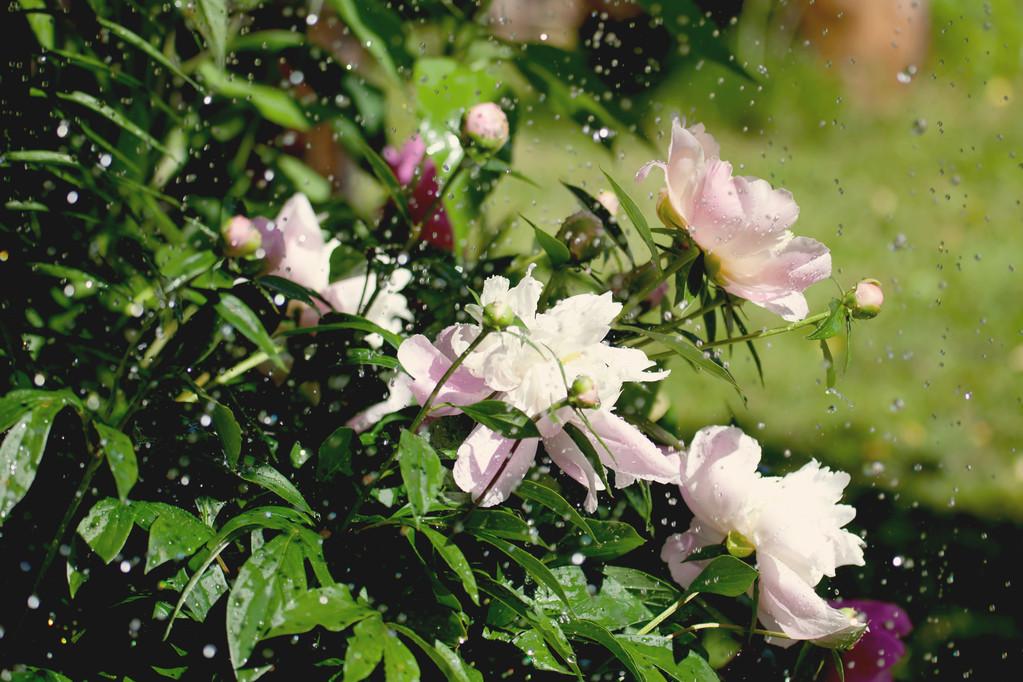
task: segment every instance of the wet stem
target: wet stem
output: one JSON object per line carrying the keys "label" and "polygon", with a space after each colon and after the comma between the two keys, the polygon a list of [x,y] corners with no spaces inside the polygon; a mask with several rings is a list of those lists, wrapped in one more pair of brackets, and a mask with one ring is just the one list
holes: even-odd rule
{"label": "wet stem", "polygon": [[[491,330],[484,328],[481,332],[451,364],[438,382],[408,429],[412,434],[416,433],[428,415],[431,407],[444,385],[465,360],[480,344],[489,334]],[[389,475],[398,456],[399,451],[396,447],[376,476],[367,482],[360,491],[356,501],[341,524],[342,532],[348,528],[366,500],[378,483]]]}
{"label": "wet stem", "polygon": [[[763,330],[744,335],[701,344],[700,349],[709,349],[771,337],[804,328],[816,325],[831,315],[830,311],[825,311],[790,324]],[[659,352],[648,356],[653,360],[668,359],[676,354],[672,351]]]}

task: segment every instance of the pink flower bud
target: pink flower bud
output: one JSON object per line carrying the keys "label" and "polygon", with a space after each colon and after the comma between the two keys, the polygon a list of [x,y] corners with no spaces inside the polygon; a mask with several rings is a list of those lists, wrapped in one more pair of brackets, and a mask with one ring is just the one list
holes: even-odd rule
{"label": "pink flower bud", "polygon": [[229,257],[245,257],[253,254],[261,247],[262,239],[260,232],[250,219],[241,215],[230,218],[224,225],[221,232],[225,243],[224,253]]}
{"label": "pink flower bud", "polygon": [[884,294],[879,281],[875,279],[864,279],[858,283],[853,292],[851,311],[854,317],[861,319],[867,319],[872,318],[879,314],[884,300]]}
{"label": "pink flower bud", "polygon": [[486,102],[471,107],[465,115],[463,123],[463,133],[473,142],[484,149],[495,151],[504,146],[509,137],[509,125],[507,117],[501,108],[496,103]]}

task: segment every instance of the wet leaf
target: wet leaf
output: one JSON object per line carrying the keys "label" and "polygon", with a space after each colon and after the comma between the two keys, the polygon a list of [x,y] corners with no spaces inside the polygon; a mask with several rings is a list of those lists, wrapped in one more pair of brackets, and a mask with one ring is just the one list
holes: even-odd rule
{"label": "wet leaf", "polygon": [[95,553],[106,563],[110,563],[120,552],[128,538],[134,523],[134,511],[129,503],[110,498],[106,498],[97,502],[79,524],[77,532]]}
{"label": "wet leaf", "polygon": [[733,597],[746,593],[758,576],[757,571],[749,565],[742,561],[729,555],[721,555],[711,560],[704,569],[694,580],[689,588],[689,592],[701,592]]}
{"label": "wet leaf", "polygon": [[459,547],[450,539],[426,526],[422,526],[417,531],[426,536],[443,560],[459,578],[466,592],[472,600],[474,604],[479,605],[479,593],[472,569]]}
{"label": "wet leaf", "polygon": [[462,412],[483,426],[508,438],[518,440],[529,438],[539,438],[540,434],[534,422],[523,412],[510,404],[497,400],[485,400],[473,404],[459,407]]}
{"label": "wet leaf", "polygon": [[428,511],[439,491],[444,480],[445,470],[433,448],[422,438],[406,430],[402,431],[398,448],[398,460],[401,473],[406,489],[410,506],[417,515],[421,515]]}
{"label": "wet leaf", "polygon": [[272,360],[279,369],[286,369],[279,355],[277,347],[254,312],[240,299],[231,294],[223,293],[215,307],[219,315],[240,333],[251,341]]}
{"label": "wet leaf", "polygon": [[106,456],[107,461],[115,482],[120,500],[125,500],[138,479],[138,464],[134,448],[130,438],[121,431],[97,422],[93,423],[101,439],[100,445]]}
{"label": "wet leaf", "polygon": [[298,489],[288,478],[271,466],[265,464],[243,469],[238,473],[242,478],[272,492],[298,509],[315,518],[319,515],[314,512]]}

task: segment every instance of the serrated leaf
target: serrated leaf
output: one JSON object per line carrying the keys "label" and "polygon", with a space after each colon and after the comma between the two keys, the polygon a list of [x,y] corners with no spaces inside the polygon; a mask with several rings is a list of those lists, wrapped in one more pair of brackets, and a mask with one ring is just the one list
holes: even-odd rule
{"label": "serrated leaf", "polygon": [[406,489],[410,505],[417,516],[427,512],[439,491],[444,480],[445,470],[433,448],[424,439],[404,429],[400,436],[398,457],[400,470]]}
{"label": "serrated leaf", "polygon": [[279,355],[277,347],[255,313],[240,299],[230,293],[222,293],[219,301],[214,307],[220,316],[240,333],[251,341],[272,360],[279,369],[286,369]]}
{"label": "serrated leaf", "polygon": [[138,479],[138,464],[134,448],[130,438],[121,431],[95,421],[95,427],[101,439],[100,445],[105,454],[109,467],[114,478],[120,500],[125,500]]}
{"label": "serrated leaf", "polygon": [[459,406],[460,410],[481,425],[510,439],[519,440],[529,438],[540,438],[540,433],[531,418],[519,409],[507,403],[497,400],[484,400],[471,405]]}

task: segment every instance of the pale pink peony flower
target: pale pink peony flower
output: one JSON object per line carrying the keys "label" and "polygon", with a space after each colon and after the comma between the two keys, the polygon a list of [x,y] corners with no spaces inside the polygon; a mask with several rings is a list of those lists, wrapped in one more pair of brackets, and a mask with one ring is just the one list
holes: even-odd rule
{"label": "pale pink peony flower", "polygon": [[666,187],[657,211],[663,220],[685,229],[705,254],[707,271],[726,291],[778,314],[789,322],[802,319],[808,314],[808,305],[802,292],[811,285],[831,275],[830,250],[814,239],[794,236],[789,229],[798,217],[798,206],[788,191],[774,188],[764,179],[732,175],[732,164],[719,158],[720,148],[700,123],[687,129],[675,118],[668,160],[646,163],[637,174],[637,180],[643,180],[654,167],[664,171]]}
{"label": "pale pink peony flower", "polygon": [[[383,285],[383,290],[374,296],[379,283],[376,273],[360,273],[334,282],[330,282],[330,257],[339,242],[325,240],[313,208],[305,195],[297,194],[287,201],[273,222],[257,218],[252,222],[260,230],[267,273],[290,280],[320,294],[329,304],[316,300],[316,308],[300,303],[295,304],[299,309],[299,323],[303,326],[314,326],[323,314],[332,310],[357,315],[362,304],[372,299],[373,303],[365,314],[365,318],[386,329],[397,333],[403,330],[405,322],[412,319],[406,299],[400,292],[410,281],[412,276],[410,271],[400,268],[394,270]],[[366,340],[376,348],[383,342],[377,335],[369,335]]]}
{"label": "pale pink peony flower", "polygon": [[680,478],[682,495],[694,517],[687,532],[669,537],[660,553],[676,582],[687,588],[706,565],[706,561],[685,561],[692,553],[706,546],[721,543],[730,532],[741,535],[755,550],[760,577],[759,618],[767,629],[784,632],[789,639],[775,639],[771,642],[786,647],[794,640],[811,640],[830,647],[854,640],[862,628],[862,623],[830,605],[813,590],[824,576],[833,576],[840,565],[863,565],[863,540],[842,528],[855,517],[855,508],[838,503],[850,477],[845,473],[833,472],[813,460],[799,470],[782,477],[762,477],[757,470],[761,454],[759,444],[736,427],[709,426],[698,432],[683,459]]}
{"label": "pale pink peony flower", "polygon": [[[550,457],[565,473],[588,488],[586,509],[596,509],[596,493],[604,487],[591,463],[565,430],[565,424],[572,423],[586,435],[605,467],[614,471],[618,488],[640,479],[671,483],[678,480],[678,455],[666,455],[637,429],[612,412],[625,381],[659,381],[668,373],[647,371],[653,364],[640,349],[616,348],[602,342],[621,306],[608,295],[583,294],[562,300],[547,312],[536,312],[543,285],[528,274],[513,288],[505,277],[494,276],[486,280],[479,305],[466,306],[466,310],[479,323],[487,306],[500,301],[510,307],[524,326],[491,333],[445,383],[434,404],[467,405],[489,397],[504,401],[535,418],[542,437],[513,441],[479,425],[459,449],[454,472],[455,482],[483,506],[493,506],[508,498],[532,464],[540,439]],[[480,324],[462,324],[446,328],[433,344],[421,334],[410,338],[399,347],[398,358],[413,380],[411,390],[417,401],[422,405],[450,365],[482,331]],[[566,405],[571,386],[578,377],[591,377],[592,386],[587,386],[589,404],[600,404],[599,409],[583,409],[586,420]],[[440,416],[458,411],[445,406],[431,413]]]}

